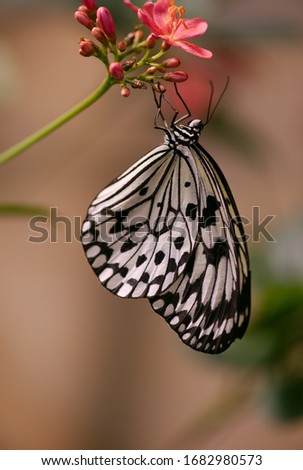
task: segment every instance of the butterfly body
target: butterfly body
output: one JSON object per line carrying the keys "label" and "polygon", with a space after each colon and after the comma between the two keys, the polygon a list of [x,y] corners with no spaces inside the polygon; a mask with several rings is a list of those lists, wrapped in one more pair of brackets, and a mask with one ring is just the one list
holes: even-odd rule
{"label": "butterfly body", "polygon": [[82,230],[82,241],[87,258],[99,280],[108,290],[121,297],[135,298],[146,297],[154,310],[163,317],[178,334],[183,342],[197,350],[213,354],[222,352],[237,338],[242,337],[248,325],[250,310],[250,277],[248,253],[243,227],[230,189],[220,169],[213,159],[198,142],[203,125],[202,121],[195,119],[186,124],[173,124],[164,128],[165,142],[147,154],[97,195],[89,208]]}

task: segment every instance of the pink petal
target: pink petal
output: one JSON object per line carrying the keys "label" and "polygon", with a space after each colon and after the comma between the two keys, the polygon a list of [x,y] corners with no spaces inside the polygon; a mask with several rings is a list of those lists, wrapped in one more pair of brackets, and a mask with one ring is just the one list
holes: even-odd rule
{"label": "pink petal", "polygon": [[158,27],[162,32],[162,34],[170,35],[172,30],[172,25],[171,21],[168,21],[169,19],[168,9],[172,6],[171,2],[168,0],[158,0],[156,4],[154,4],[154,20]]}
{"label": "pink petal", "polygon": [[125,5],[130,9],[136,14],[137,14],[139,8],[136,6],[132,4],[130,0],[123,0]]}
{"label": "pink petal", "polygon": [[177,29],[174,34],[174,38],[177,40],[189,39],[191,38],[200,36],[204,34],[207,29],[208,25],[205,21],[199,18],[194,18],[192,19],[185,19],[182,21]]}
{"label": "pink petal", "polygon": [[197,56],[201,58],[210,58],[212,57],[212,53],[210,51],[200,47],[194,44],[183,41],[174,41],[170,43],[175,46],[180,47],[185,51],[189,53]]}
{"label": "pink petal", "polygon": [[156,5],[152,2],[146,2],[143,7],[143,8],[138,10],[138,16],[139,20],[149,28],[151,32],[158,36],[163,33],[162,29],[156,24],[154,17],[154,10]]}

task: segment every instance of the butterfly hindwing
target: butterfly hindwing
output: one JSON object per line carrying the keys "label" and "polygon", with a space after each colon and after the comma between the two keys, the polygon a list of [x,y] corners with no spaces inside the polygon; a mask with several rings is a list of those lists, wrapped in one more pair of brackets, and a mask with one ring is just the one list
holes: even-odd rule
{"label": "butterfly hindwing", "polygon": [[199,198],[200,204],[199,211],[201,215],[197,242],[186,269],[167,290],[150,300],[153,309],[162,316],[178,334],[182,340],[193,348],[204,352],[217,353],[224,351],[238,337],[242,337],[248,324],[250,305],[250,276],[248,264],[248,256],[244,232],[237,208],[228,185],[219,167],[205,150],[199,144],[191,147],[192,157],[191,161],[193,166],[197,167],[200,177]]}

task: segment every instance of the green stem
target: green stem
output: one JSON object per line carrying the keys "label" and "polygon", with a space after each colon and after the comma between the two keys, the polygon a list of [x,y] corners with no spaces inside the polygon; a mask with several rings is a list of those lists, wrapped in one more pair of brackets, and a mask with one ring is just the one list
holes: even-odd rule
{"label": "green stem", "polygon": [[60,116],[39,130],[18,143],[7,150],[0,154],[0,165],[5,163],[36,143],[67,122],[94,103],[112,86],[114,82],[108,74],[107,76],[99,87],[92,93],[82,101]]}
{"label": "green stem", "polygon": [[37,206],[25,205],[27,204],[19,203],[21,204],[15,203],[1,203],[0,206],[0,217],[3,216],[34,216],[39,215],[48,217],[49,215],[49,209]]}
{"label": "green stem", "polygon": [[162,57],[165,53],[166,52],[161,49],[158,53],[151,57],[150,58],[150,62],[156,61],[157,60]]}

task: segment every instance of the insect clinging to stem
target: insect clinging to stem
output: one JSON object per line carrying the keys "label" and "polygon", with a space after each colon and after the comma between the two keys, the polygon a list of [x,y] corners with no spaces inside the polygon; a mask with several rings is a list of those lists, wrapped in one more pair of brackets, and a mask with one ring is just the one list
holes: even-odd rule
{"label": "insect clinging to stem", "polygon": [[[184,124],[191,114],[175,84],[176,95],[186,110],[186,115],[178,119],[178,111],[166,98],[165,92],[160,91],[159,97],[154,93],[157,110],[154,127],[164,132],[164,143],[156,147],[135,163],[98,194],[91,204],[82,227],[82,241],[87,259],[99,280],[109,291],[121,297],[130,298],[146,297],[154,311],[161,315],[176,332],[184,343],[196,350],[216,355],[226,350],[236,338],[242,338],[248,325],[250,313],[250,277],[249,260],[246,237],[236,204],[228,184],[220,168],[210,155],[198,142],[201,131],[211,118],[228,84],[211,112],[214,89],[211,82],[211,92],[206,121],[194,119]],[[163,101],[169,105],[173,113],[170,125],[164,120]],[[160,118],[163,125],[157,124]]]}

